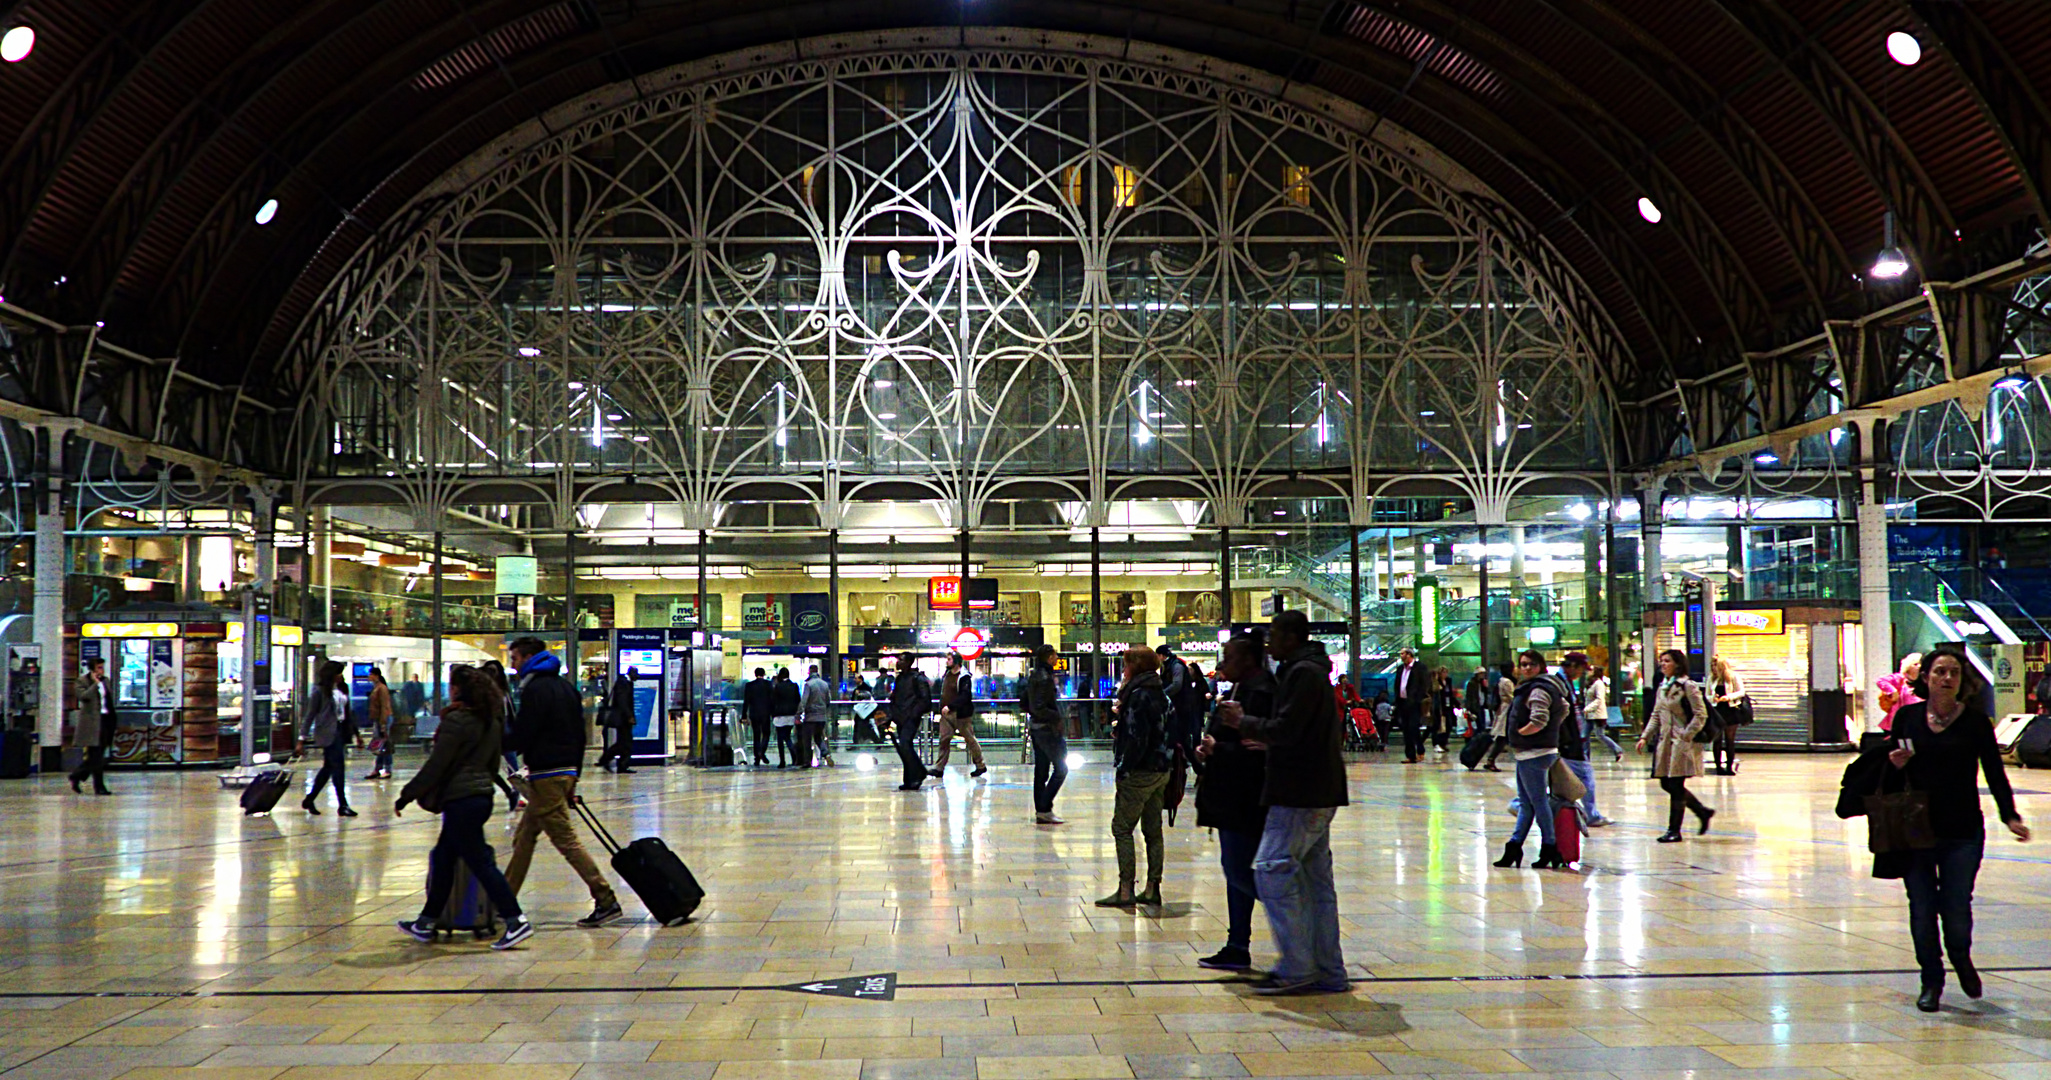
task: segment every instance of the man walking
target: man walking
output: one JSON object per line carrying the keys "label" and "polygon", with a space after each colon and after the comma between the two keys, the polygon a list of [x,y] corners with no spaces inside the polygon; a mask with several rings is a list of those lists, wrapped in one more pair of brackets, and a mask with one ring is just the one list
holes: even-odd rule
{"label": "man walking", "polygon": [[916,747],[916,739],[926,716],[932,709],[931,681],[914,666],[913,659],[909,652],[897,656],[897,674],[892,685],[889,700],[890,715],[894,728],[894,742],[903,766],[903,779],[898,791],[918,791],[928,774]]}
{"label": "man walking", "polygon": [[596,766],[601,770],[613,769],[620,774],[631,773],[631,745],[636,720],[634,703],[633,668],[617,675],[598,711],[598,719],[604,744]]}
{"label": "man walking", "polygon": [[95,795],[112,795],[105,782],[105,764],[107,749],[112,744],[116,721],[114,706],[115,691],[106,680],[104,659],[95,657],[86,661],[84,674],[77,683],[77,709],[72,744],[82,751],[81,763],[67,778],[74,792],[82,793],[81,783],[90,778]]}
{"label": "man walking", "polygon": [[1027,726],[1034,753],[1034,795],[1036,824],[1057,825],[1064,821],[1054,813],[1054,801],[1068,774],[1065,732],[1059,713],[1057,690],[1052,663],[1056,651],[1053,645],[1043,643],[1034,649],[1031,669],[1027,674],[1023,696],[1027,717]]}
{"label": "man walking", "polygon": [[1241,701],[1226,701],[1219,706],[1219,722],[1268,747],[1262,805],[1269,809],[1254,864],[1256,884],[1280,957],[1267,978],[1254,991],[1268,996],[1343,992],[1351,988],[1341,950],[1329,831],[1337,807],[1349,804],[1342,751],[1344,736],[1330,682],[1331,662],[1322,644],[1310,639],[1307,615],[1300,611],[1283,611],[1271,621],[1267,653],[1281,664],[1273,716],[1248,716]]}
{"label": "man walking", "polygon": [[562,662],[537,639],[528,636],[512,643],[511,656],[520,691],[506,746],[524,761],[533,794],[516,830],[504,877],[516,894],[523,883],[540,833],[546,832],[553,845],[585,883],[595,904],[592,913],[577,921],[579,926],[600,927],[623,917],[615,892],[580,841],[571,818],[571,808],[587,742],[581,699],[576,687],[562,677]]}
{"label": "man walking", "polygon": [[831,694],[829,686],[821,676],[819,665],[810,665],[807,681],[803,685],[801,727],[798,751],[801,767],[812,767],[813,750],[815,746],[822,766],[833,766],[826,734],[831,704]]}
{"label": "man walking", "polygon": [[754,678],[743,687],[742,712],[749,722],[752,730],[755,765],[767,766],[766,756],[773,725],[773,710],[772,689],[764,668],[754,669]]}
{"label": "man walking", "polygon": [[1561,669],[1564,679],[1562,689],[1570,703],[1571,713],[1563,722],[1559,745],[1561,758],[1584,786],[1585,794],[1579,805],[1589,827],[1607,826],[1611,821],[1602,816],[1597,808],[1595,780],[1592,765],[1588,759],[1591,725],[1600,721],[1590,721],[1588,703],[1581,689],[1582,681],[1589,673],[1590,662],[1586,652],[1574,651],[1563,656]]}
{"label": "man walking", "polygon": [[939,746],[936,760],[928,775],[934,778],[942,778],[949,757],[954,736],[960,734],[973,766],[971,778],[983,776],[988,771],[979,744],[973,731],[974,704],[972,679],[960,654],[950,652],[942,690],[939,726]]}
{"label": "man walking", "polygon": [[1402,730],[1405,752],[1404,764],[1417,764],[1423,757],[1425,745],[1422,723],[1424,706],[1430,691],[1430,679],[1422,665],[1418,663],[1415,651],[1405,647],[1400,653],[1401,663],[1394,677],[1394,717]]}

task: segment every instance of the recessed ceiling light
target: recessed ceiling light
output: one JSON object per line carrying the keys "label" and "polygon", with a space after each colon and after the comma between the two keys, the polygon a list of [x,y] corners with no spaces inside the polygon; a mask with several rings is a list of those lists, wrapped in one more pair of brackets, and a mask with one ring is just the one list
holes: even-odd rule
{"label": "recessed ceiling light", "polygon": [[275,217],[279,209],[278,199],[272,198],[263,203],[256,213],[254,221],[260,226],[269,224]]}
{"label": "recessed ceiling light", "polygon": [[0,59],[10,63],[20,62],[30,54],[35,44],[35,31],[26,25],[13,27],[0,36]]}
{"label": "recessed ceiling light", "polygon": [[1918,63],[1922,54],[1920,42],[1914,35],[1904,31],[1895,31],[1888,34],[1886,40],[1886,49],[1890,57],[1899,64],[1905,66],[1912,66]]}
{"label": "recessed ceiling light", "polygon": [[1640,215],[1647,223],[1657,224],[1662,220],[1663,214],[1654,202],[1648,197],[1641,196],[1637,200],[1637,208]]}

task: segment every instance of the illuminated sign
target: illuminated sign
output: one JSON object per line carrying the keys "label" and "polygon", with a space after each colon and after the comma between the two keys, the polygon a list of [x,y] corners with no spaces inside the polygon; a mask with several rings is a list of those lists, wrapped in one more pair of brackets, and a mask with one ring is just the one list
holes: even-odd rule
{"label": "illuminated sign", "polygon": [[538,593],[538,558],[531,556],[497,556],[495,560],[494,570],[498,593],[517,595],[534,595]]}
{"label": "illuminated sign", "polygon": [[1416,578],[1414,596],[1419,644],[1423,647],[1436,647],[1439,643],[1439,619],[1438,615],[1439,583],[1436,577],[1420,576]]}
{"label": "illuminated sign", "polygon": [[[1714,616],[1719,635],[1779,635],[1785,633],[1784,612],[1776,609],[1761,610],[1729,609],[1718,608]],[[1676,611],[1674,617],[1675,634],[1679,635],[1684,632],[1684,612]]]}
{"label": "illuminated sign", "polygon": [[1557,627],[1551,626],[1537,626],[1528,629],[1528,643],[1533,647],[1548,646],[1556,645],[1558,633]]}
{"label": "illuminated sign", "polygon": [[963,585],[961,576],[937,576],[929,578],[928,586],[928,606],[932,611],[961,610]]}
{"label": "illuminated sign", "polygon": [[131,623],[85,623],[81,629],[81,636],[88,638],[171,638],[180,636],[180,627],[173,623],[156,623],[135,622]]}
{"label": "illuminated sign", "polygon": [[974,659],[980,656],[987,641],[982,631],[972,627],[959,629],[950,642],[954,650],[965,659]]}
{"label": "illuminated sign", "polygon": [[[299,646],[303,644],[303,628],[295,626],[274,625],[271,630],[272,644],[278,646]],[[240,642],[244,637],[244,628],[242,623],[228,623],[226,640],[231,643]]]}

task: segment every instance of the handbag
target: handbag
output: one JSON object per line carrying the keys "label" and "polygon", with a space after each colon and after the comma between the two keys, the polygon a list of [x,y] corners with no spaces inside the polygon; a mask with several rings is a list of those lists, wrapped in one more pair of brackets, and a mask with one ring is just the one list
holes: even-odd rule
{"label": "handbag", "polygon": [[1874,793],[1864,797],[1869,827],[1869,852],[1878,855],[1930,849],[1937,844],[1929,818],[1928,793],[1914,789],[1913,783],[1906,780],[1902,792],[1884,792],[1886,774],[1883,769]]}
{"label": "handbag", "polygon": [[1579,803],[1587,796],[1587,788],[1562,758],[1555,757],[1549,767],[1547,779],[1549,789],[1553,797],[1563,803]]}

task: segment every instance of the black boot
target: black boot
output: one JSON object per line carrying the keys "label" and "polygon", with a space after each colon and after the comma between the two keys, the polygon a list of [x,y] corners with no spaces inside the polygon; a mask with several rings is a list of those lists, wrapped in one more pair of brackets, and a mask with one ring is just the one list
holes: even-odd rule
{"label": "black boot", "polygon": [[1531,868],[1535,870],[1564,868],[1566,864],[1555,844],[1547,843],[1542,845],[1539,855],[1534,861]]}
{"label": "black boot", "polygon": [[1494,863],[1496,867],[1512,868],[1521,867],[1523,860],[1523,846],[1521,842],[1515,841],[1510,841],[1506,843],[1502,858]]}

